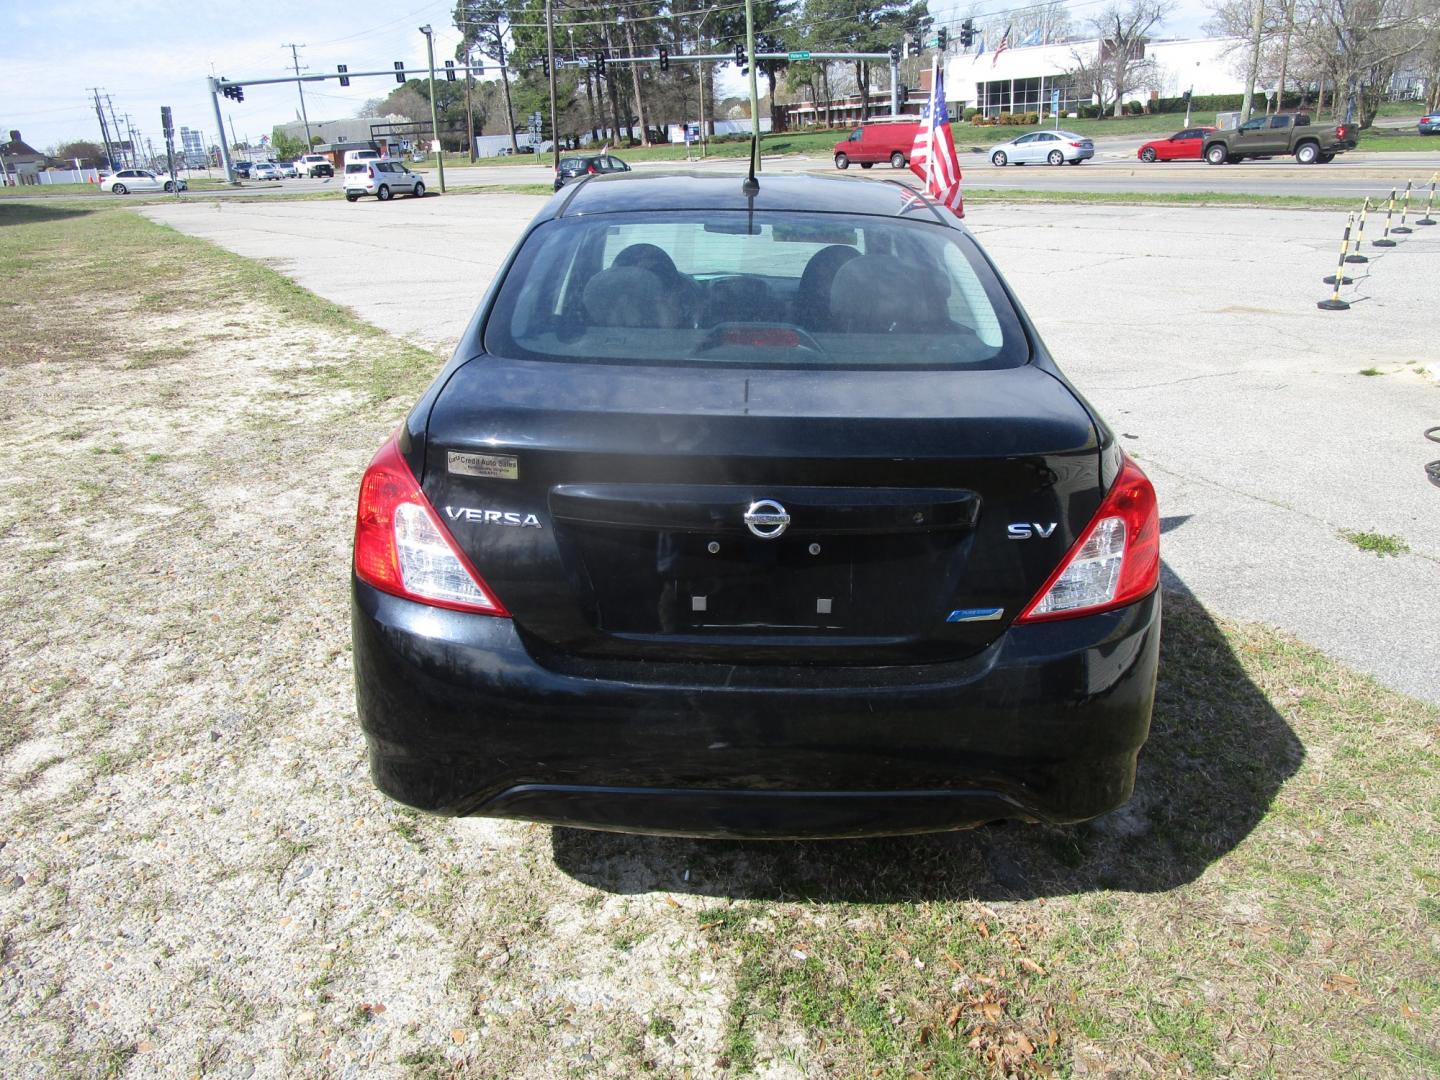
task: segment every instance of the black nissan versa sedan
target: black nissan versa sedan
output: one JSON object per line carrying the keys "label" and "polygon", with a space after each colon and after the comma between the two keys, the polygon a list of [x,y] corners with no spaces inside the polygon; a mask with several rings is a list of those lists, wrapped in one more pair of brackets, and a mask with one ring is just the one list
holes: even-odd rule
{"label": "black nissan versa sedan", "polygon": [[358,709],[378,787],[415,808],[623,831],[745,837],[854,836],[963,828],[998,818],[1070,823],[1107,812],[1129,798],[1152,710],[1160,628],[1158,521],[1153,487],[1051,360],[1024,312],[968,231],[945,210],[899,184],[800,176],[761,178],[758,191],[730,178],[587,178],[555,195],[517,243],[443,371],[370,465],[361,484],[354,551],[353,633]]}

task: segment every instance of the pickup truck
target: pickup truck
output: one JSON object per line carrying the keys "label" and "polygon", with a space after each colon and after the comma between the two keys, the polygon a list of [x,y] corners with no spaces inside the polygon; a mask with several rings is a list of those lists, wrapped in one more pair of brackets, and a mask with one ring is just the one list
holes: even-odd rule
{"label": "pickup truck", "polygon": [[1252,117],[1235,129],[1216,130],[1205,137],[1203,153],[1205,160],[1214,165],[1237,162],[1243,159],[1293,155],[1297,163],[1304,165],[1329,162],[1338,154],[1356,147],[1356,132],[1353,126],[1342,124],[1312,124],[1309,114],[1299,113]]}

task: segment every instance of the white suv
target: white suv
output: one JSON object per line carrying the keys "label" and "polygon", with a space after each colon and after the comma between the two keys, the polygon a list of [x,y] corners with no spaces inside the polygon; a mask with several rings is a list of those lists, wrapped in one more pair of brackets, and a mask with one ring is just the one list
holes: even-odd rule
{"label": "white suv", "polygon": [[394,194],[407,192],[417,197],[423,196],[425,188],[420,176],[412,172],[400,161],[384,160],[348,163],[345,167],[343,187],[346,200],[354,202],[364,195],[374,195],[381,201],[388,201]]}

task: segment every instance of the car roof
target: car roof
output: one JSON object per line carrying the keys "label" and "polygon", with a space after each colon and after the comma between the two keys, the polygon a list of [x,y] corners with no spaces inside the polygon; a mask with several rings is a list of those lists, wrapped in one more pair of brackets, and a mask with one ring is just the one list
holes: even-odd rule
{"label": "car roof", "polygon": [[799,211],[894,216],[907,210],[920,221],[927,218],[914,212],[917,207],[930,208],[934,220],[947,225],[932,199],[896,181],[800,175],[762,175],[752,204],[741,188],[743,177],[684,172],[631,174],[594,177],[566,187],[553,205],[552,217],[658,210],[726,210]]}

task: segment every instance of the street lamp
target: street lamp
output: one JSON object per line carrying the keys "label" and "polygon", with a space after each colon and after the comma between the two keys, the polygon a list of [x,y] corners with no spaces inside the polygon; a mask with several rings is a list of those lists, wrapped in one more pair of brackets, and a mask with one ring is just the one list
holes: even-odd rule
{"label": "street lamp", "polygon": [[432,27],[428,24],[417,28],[426,37],[429,72],[430,103],[432,116],[432,137],[437,159],[439,187],[442,194],[446,191],[443,161],[443,153],[438,134],[438,118],[435,94],[435,71]]}

